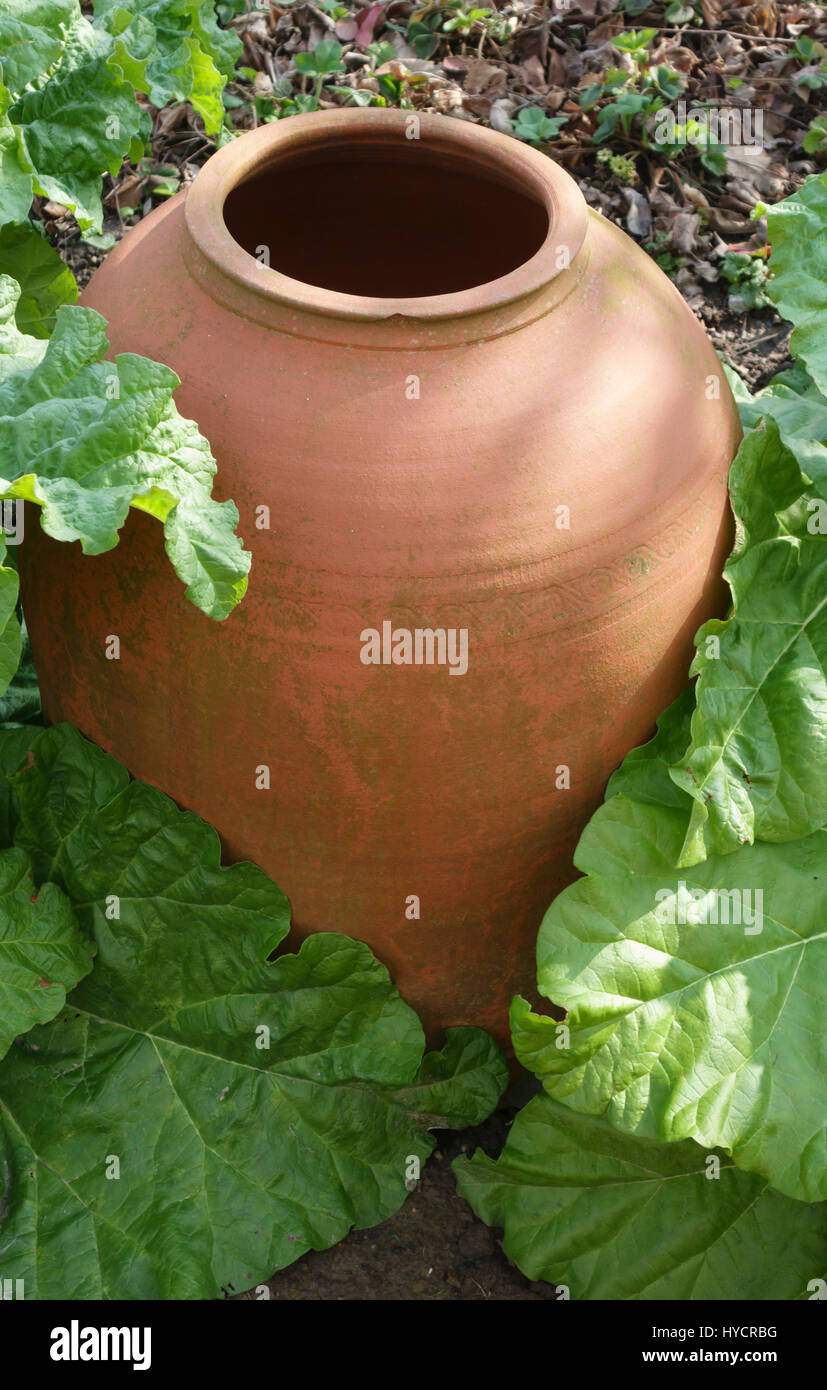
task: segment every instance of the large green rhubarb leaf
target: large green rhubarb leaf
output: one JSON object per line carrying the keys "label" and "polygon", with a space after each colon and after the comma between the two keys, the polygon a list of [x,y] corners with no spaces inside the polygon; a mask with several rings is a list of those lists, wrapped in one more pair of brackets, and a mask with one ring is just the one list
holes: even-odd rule
{"label": "large green rhubarb leaf", "polygon": [[28,760],[12,780],[14,798],[8,812],[19,846],[31,852],[38,880],[48,876],[64,888],[97,948],[96,969],[71,995],[58,1021],[30,1033],[0,1064],[0,1166],[10,1173],[0,1230],[4,1277],[25,1279],[26,1297],[180,1299],[216,1296],[221,1288],[246,1289],[311,1249],[333,1245],[351,1228],[373,1225],[396,1211],[433,1144],[428,1128],[477,1123],[493,1108],[508,1079],[505,1064],[491,1040],[477,1029],[450,1029],[445,1051],[423,1058],[423,1030],[366,946],[335,934],[311,935],[298,953],[267,961],[290,927],[288,902],[271,881],[250,863],[221,869],[217,834],[150,786],[130,781],[124,769],[66,725],[43,732],[25,731],[31,742]]}
{"label": "large green rhubarb leaf", "polygon": [[23,223],[27,217],[32,201],[33,188],[31,172],[19,132],[10,120],[8,112],[13,98],[0,80],[0,227],[7,223]]}
{"label": "large green rhubarb leaf", "polygon": [[16,307],[15,318],[18,329],[37,338],[48,338],[54,328],[56,310],[63,304],[74,304],[79,293],[74,276],[45,238],[37,232],[30,222],[18,225],[10,224],[0,229],[0,274],[9,276],[20,285],[21,295]]}
{"label": "large green rhubarb leaf", "polygon": [[672,771],[673,780],[693,798],[693,810],[679,862],[689,866],[705,853],[726,854],[756,839],[778,842],[796,839],[827,823],[827,453],[817,440],[802,459],[792,437],[786,443],[772,414],[744,438],[731,471],[730,491],[742,531],[724,573],[733,591],[734,613],[727,621],[711,620],[700,630],[692,673],[698,676],[690,745]]}
{"label": "large green rhubarb leaf", "polygon": [[14,677],[19,665],[22,647],[22,635],[16,609],[19,585],[17,569],[3,563],[7,556],[5,541],[0,531],[0,693],[6,690]]}
{"label": "large green rhubarb leaf", "polygon": [[[19,624],[15,621],[13,625],[10,618],[4,631],[16,640],[8,656],[8,666],[2,667],[3,645],[3,634],[0,634],[0,685],[11,667],[15,648],[20,649],[20,658],[10,684],[0,699],[0,728],[31,723],[42,723],[42,711],[38,681],[30,646],[25,628]],[[0,844],[6,843],[0,832]],[[3,789],[0,781],[0,798]]]}
{"label": "large green rhubarb leaf", "polygon": [[92,967],[92,952],[86,938],[82,935],[68,899],[55,884],[46,883],[36,892],[29,857],[20,849],[12,848],[0,852],[0,1059],[4,1056],[16,1037],[54,1018],[64,1006],[66,995]]}
{"label": "large green rhubarb leaf", "polygon": [[83,230],[99,230],[102,221],[101,178],[106,171],[115,176],[126,153],[139,157],[150,128],[148,118],[135,101],[136,91],[145,92],[156,106],[188,99],[203,118],[208,132],[219,132],[223,121],[222,90],[242,49],[236,34],[220,29],[210,0],[96,0],[94,22],[82,13],[79,0],[0,0],[0,70],[4,82],[0,94],[0,223],[25,221],[34,192],[63,203],[74,213]]}
{"label": "large green rhubarb leaf", "polygon": [[0,0],[0,60],[5,81],[11,92],[20,93],[30,84],[36,85],[59,63],[66,37],[77,23],[80,10],[78,0]]}
{"label": "large green rhubarb leaf", "polygon": [[708,1153],[691,1141],[665,1145],[620,1133],[600,1118],[578,1114],[540,1095],[516,1116],[502,1156],[495,1162],[479,1151],[471,1158],[454,1161],[459,1190],[483,1221],[504,1228],[504,1250],[528,1277],[567,1286],[571,1298],[594,1300],[807,1300],[827,1272],[827,1207],[796,1202],[772,1190],[761,1177],[738,1171],[725,1155]]}
{"label": "large green rhubarb leaf", "polygon": [[171,397],[180,380],[171,369],[135,355],[122,353],[113,363],[102,360],[108,348],[105,320],[92,309],[64,306],[58,310],[55,330],[48,343],[19,333],[13,320],[19,287],[8,277],[0,276],[0,496],[40,503],[43,529],[63,542],[79,540],[85,553],[98,554],[114,546],[131,505],[163,521],[167,552],[192,601],[212,618],[224,619],[245,592],[250,559],[234,531],[239,516],[232,502],[216,502],[210,494],[216,466],[208,445],[195,424],[180,417]]}
{"label": "large green rhubarb leaf", "polygon": [[[823,479],[827,466],[827,400],[800,363],[779,374],[765,387],[753,395],[735,372],[725,369],[737,403],[743,427],[751,430],[768,414],[776,421],[782,441],[795,453],[800,472],[812,478]],[[774,511],[778,503],[769,498]],[[809,512],[817,509],[810,505]]]}
{"label": "large green rhubarb leaf", "polygon": [[824,330],[827,296],[827,175],[818,175],[768,214],[772,250],[770,291],[781,313],[797,325],[791,344],[804,360],[753,397],[733,373],[730,377],[747,434],[731,470],[730,491],[739,527],[738,543],[725,572],[733,591],[734,613],[726,623],[714,621],[701,628],[692,674],[697,674],[697,709],[692,720],[690,745],[671,770],[674,780],[696,801],[680,861],[688,866],[707,853],[727,853],[758,838],[778,842],[806,835],[827,823],[827,396],[827,358]]}
{"label": "large green rhubarb leaf", "polygon": [[767,210],[768,237],[772,250],[770,265],[774,277],[767,284],[767,291],[783,317],[796,325],[791,340],[791,351],[805,362],[812,377],[823,393],[827,394],[827,337],[824,326],[827,319],[827,171],[810,177],[797,192]]}
{"label": "large green rhubarb leaf", "polygon": [[[668,787],[665,762],[650,754],[636,754],[614,784],[627,790],[611,796],[593,817],[577,851],[576,864],[588,874],[557,897],[543,920],[538,943],[538,982],[541,993],[567,1010],[568,1038],[551,1019],[538,1016],[519,998],[512,1007],[512,1032],[519,1059],[539,1076],[549,1094],[583,1113],[603,1115],[620,1129],[667,1142],[687,1138],[730,1152],[738,1166],[761,1174],[783,1193],[806,1201],[827,1197],[827,1020],[823,1004],[823,983],[827,969],[827,831],[785,845],[757,844],[682,870],[673,867],[686,837],[691,799]],[[668,757],[681,737],[678,718],[686,713],[684,702],[663,719],[656,746]]]}
{"label": "large green rhubarb leaf", "polygon": [[[112,36],[96,29],[82,14],[78,2],[71,6],[47,0],[0,0],[0,66],[10,102],[6,116],[14,135],[15,203],[0,205],[4,220],[25,221],[34,192],[69,206],[83,229],[101,228],[101,177],[106,171],[115,176],[123,158],[147,123],[135,100],[135,90],[109,62],[113,47]],[[20,170],[24,173],[29,187],[23,188]]]}

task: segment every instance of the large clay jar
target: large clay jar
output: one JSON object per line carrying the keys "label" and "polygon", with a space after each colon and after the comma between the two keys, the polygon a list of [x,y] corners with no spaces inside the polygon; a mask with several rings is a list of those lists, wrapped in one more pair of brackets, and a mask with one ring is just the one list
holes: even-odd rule
{"label": "large clay jar", "polygon": [[[517,989],[533,996],[535,935],[545,906],[572,876],[571,851],[611,772],[686,682],[697,625],[723,608],[720,574],[730,540],[725,477],[740,435],[736,412],[711,344],[671,283],[626,235],[590,209],[562,168],[518,141],[461,121],[381,109],[298,116],[245,135],[212,157],[189,191],[142,221],[107,259],[82,298],[109,318],[112,352],[135,351],[171,365],[181,377],[178,408],[199,423],[218,459],[218,495],[235,498],[253,561],[247,598],[223,624],[190,607],[164,556],[161,527],[134,512],[115,551],[93,559],[32,529],[22,554],[24,604],[49,721],[68,719],[130,768],[217,827],[229,856],[259,862],[291,897],[297,938],[313,930],[341,930],[369,943],[429,1028],[478,1022],[505,1038],[508,1003]],[[120,635],[121,660],[106,660],[107,635]],[[442,639],[415,638],[416,630],[445,630]]]}

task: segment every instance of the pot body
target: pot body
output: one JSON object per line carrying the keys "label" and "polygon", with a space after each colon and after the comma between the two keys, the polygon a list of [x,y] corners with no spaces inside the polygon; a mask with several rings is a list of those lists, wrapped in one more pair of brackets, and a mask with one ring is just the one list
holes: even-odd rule
{"label": "pot body", "polygon": [[[508,1004],[516,990],[534,997],[534,942],[543,910],[572,877],[571,852],[612,771],[685,684],[697,626],[726,604],[720,573],[731,539],[725,480],[740,434],[735,408],[708,339],[670,282],[623,233],[582,205],[582,244],[558,276],[506,302],[435,316],[383,312],[363,299],[353,313],[330,312],[322,290],[295,304],[284,290],[262,297],[253,273],[230,276],[186,213],[191,191],[150,215],[109,255],[82,298],[109,318],[111,350],[141,353],[173,366],[182,379],[176,402],[205,432],[218,462],[217,495],[235,499],[253,561],[247,597],[227,621],[215,624],[189,605],[164,556],[161,527],[133,511],[115,550],[92,558],[31,528],[21,555],[24,606],[49,721],[70,719],[82,732],[218,829],[229,858],[251,858],[270,873],[292,900],[295,939],[313,930],[342,930],[370,944],[429,1030],[458,1023],[481,1023],[506,1040]],[[467,664],[365,662],[366,631],[436,629],[468,634]],[[473,140],[513,142],[468,127],[460,134],[473,159]],[[235,143],[265,149],[275,127]],[[120,636],[120,661],[105,659],[109,634]],[[320,130],[316,116],[282,124]]]}

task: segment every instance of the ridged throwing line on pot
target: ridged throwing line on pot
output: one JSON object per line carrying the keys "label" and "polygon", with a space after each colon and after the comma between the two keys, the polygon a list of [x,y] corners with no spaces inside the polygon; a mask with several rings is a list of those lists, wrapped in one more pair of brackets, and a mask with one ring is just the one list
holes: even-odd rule
{"label": "ridged throwing line on pot", "polygon": [[[726,605],[720,574],[731,540],[725,479],[741,430],[715,351],[673,285],[624,233],[590,210],[567,173],[526,145],[465,122],[388,110],[358,110],[289,118],[241,137],[212,157],[191,188],[133,228],[96,274],[82,299],[108,316],[113,352],[140,352],[171,365],[183,379],[176,403],[199,423],[218,459],[218,495],[236,499],[253,561],[247,598],[225,623],[214,624],[189,607],[163,562],[161,528],[135,512],[116,550],[95,558],[31,533],[21,555],[24,603],[49,720],[64,718],[219,829],[228,855],[258,861],[291,896],[296,932],[339,929],[369,942],[429,1027],[477,1021],[506,1039],[508,1003],[516,989],[533,996],[535,932],[547,903],[572,876],[571,851],[611,772],[685,683],[698,625]],[[121,661],[106,661],[105,636],[121,635]],[[378,660],[361,659],[370,632],[379,634]],[[465,661],[438,658],[465,639]]]}

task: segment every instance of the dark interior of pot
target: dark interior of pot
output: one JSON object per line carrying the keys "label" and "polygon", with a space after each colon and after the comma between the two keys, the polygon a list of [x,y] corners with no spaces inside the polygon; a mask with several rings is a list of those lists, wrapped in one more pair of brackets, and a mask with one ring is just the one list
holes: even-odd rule
{"label": "dark interior of pot", "polygon": [[500,278],[530,259],[545,241],[550,220],[539,198],[467,160],[415,147],[413,141],[402,150],[346,145],[283,159],[262,169],[230,192],[223,207],[225,223],[235,240],[254,257],[266,246],[271,269],[308,284],[355,295],[386,298],[422,297],[464,291]]}

